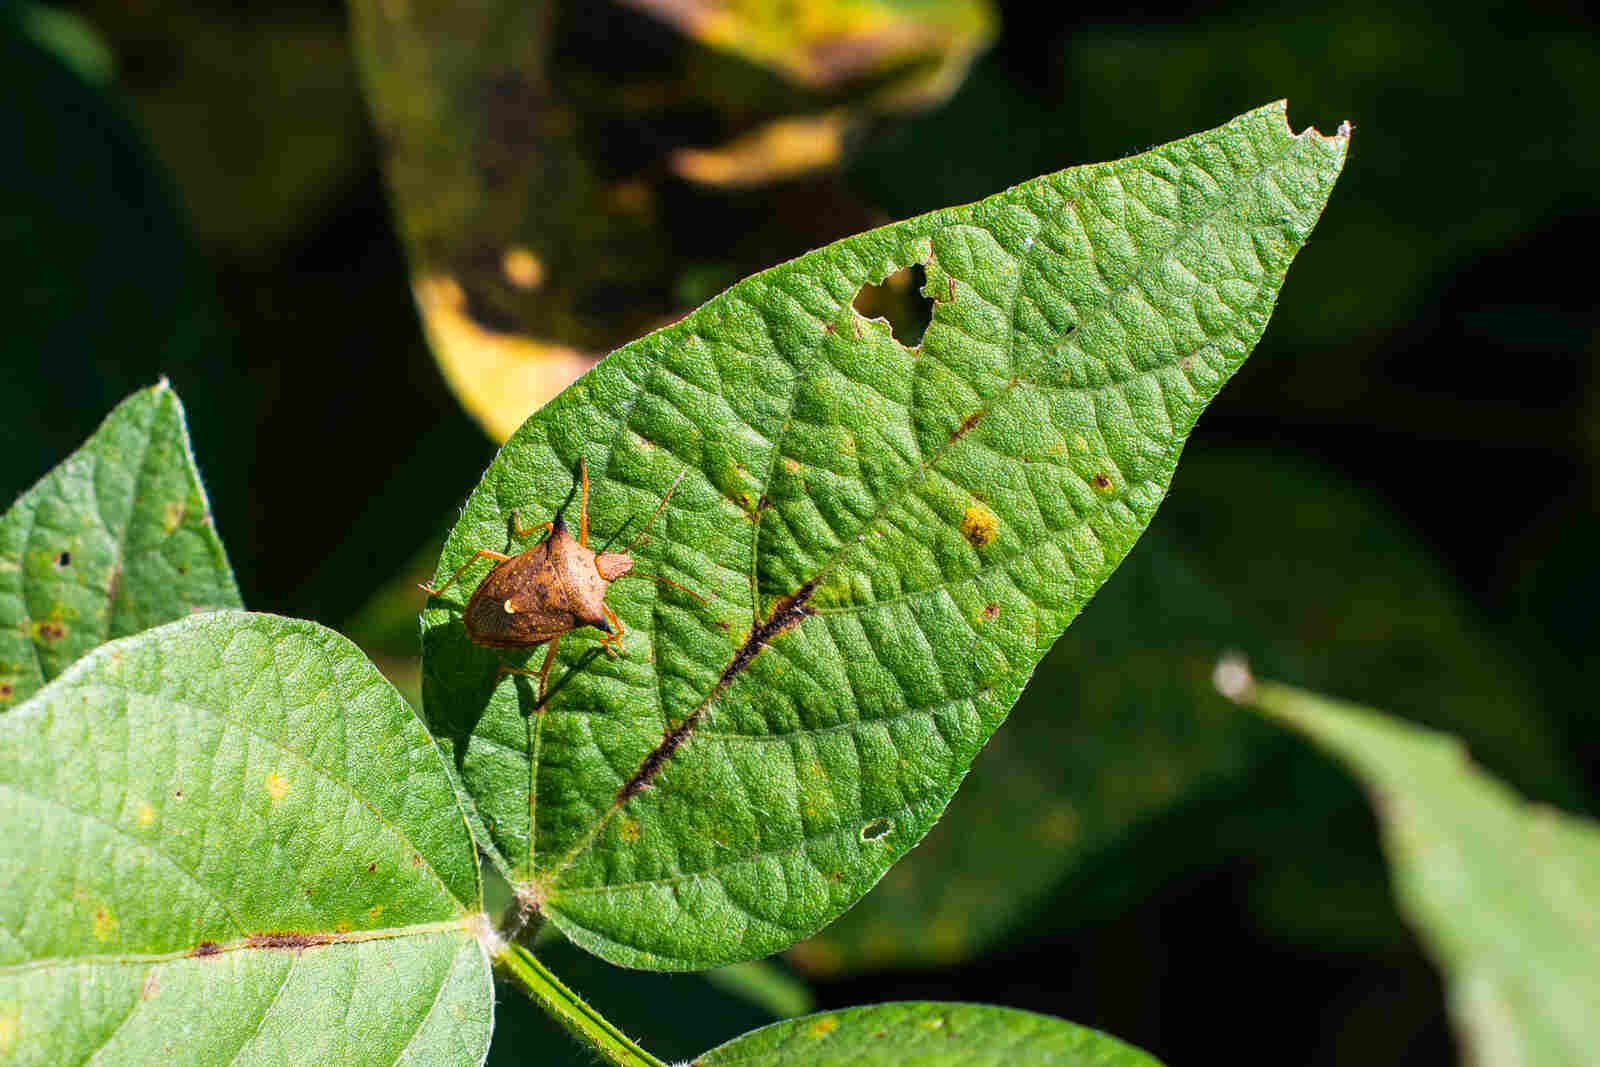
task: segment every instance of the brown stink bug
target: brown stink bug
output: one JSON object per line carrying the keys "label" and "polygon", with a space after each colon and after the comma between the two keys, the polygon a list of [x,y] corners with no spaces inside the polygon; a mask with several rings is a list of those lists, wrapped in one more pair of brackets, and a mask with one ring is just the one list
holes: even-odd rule
{"label": "brown stink bug", "polygon": [[603,599],[610,583],[630,574],[647,577],[679,589],[703,603],[705,599],[669,579],[635,570],[630,552],[665,507],[683,474],[670,486],[645,525],[622,552],[593,552],[588,548],[588,481],[585,460],[579,459],[581,494],[578,538],[574,539],[558,511],[553,520],[523,529],[517,511],[512,513],[512,526],[517,537],[545,531],[549,536],[515,556],[479,548],[448,580],[437,587],[421,586],[429,595],[439,595],[481,557],[498,561],[473,591],[462,616],[470,640],[490,648],[530,648],[548,642],[549,648],[538,672],[501,665],[498,671],[537,677],[539,684],[538,705],[542,705],[560,636],[579,627],[588,625],[600,631],[602,647],[613,659],[622,653],[623,624]]}

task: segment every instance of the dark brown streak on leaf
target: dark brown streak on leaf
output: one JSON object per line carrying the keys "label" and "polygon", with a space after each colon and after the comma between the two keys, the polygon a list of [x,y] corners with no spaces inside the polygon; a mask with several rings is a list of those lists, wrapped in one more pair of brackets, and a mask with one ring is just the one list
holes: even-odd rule
{"label": "dark brown streak on leaf", "polygon": [[720,676],[712,696],[726,688],[776,636],[793,628],[815,612],[809,601],[821,579],[820,575],[802,584],[796,592],[779,600],[766,621],[755,626],[746,641],[737,651]]}
{"label": "dark brown streak on leaf", "polygon": [[619,807],[648,786],[692,733],[708,707],[774,638],[796,626],[815,613],[809,601],[821,579],[820,575],[802,584],[796,592],[779,600],[774,606],[767,620],[753,627],[746,641],[736,652],[705,700],[681,722],[667,731],[658,745],[644,757],[637,771],[618,790],[614,802]]}
{"label": "dark brown streak on leaf", "polygon": [[222,951],[222,947],[218,942],[212,941],[203,941],[190,950],[189,955],[193,957],[205,957],[217,955]]}
{"label": "dark brown streak on leaf", "polygon": [[981,409],[966,416],[948,438],[947,444],[954,442],[966,434],[978,424],[987,412],[986,409]]}
{"label": "dark brown streak on leaf", "polygon": [[332,944],[337,940],[335,936],[328,934],[289,932],[268,932],[248,936],[244,942],[245,947],[259,949],[283,949],[300,950]]}

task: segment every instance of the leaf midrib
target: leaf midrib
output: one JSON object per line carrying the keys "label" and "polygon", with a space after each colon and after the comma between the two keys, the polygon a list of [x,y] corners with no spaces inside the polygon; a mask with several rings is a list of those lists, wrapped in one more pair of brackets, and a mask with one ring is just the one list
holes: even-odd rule
{"label": "leaf midrib", "polygon": [[456,930],[471,934],[484,917],[474,914],[447,920],[355,931],[299,931],[326,940],[298,947],[255,944],[244,938],[218,943],[202,957],[195,954],[195,945],[163,952],[90,954],[75,956],[37,957],[20,963],[0,964],[0,976],[21,975],[32,971],[65,968],[109,966],[142,966],[242,952],[282,953],[287,952],[299,953],[368,942],[423,937]]}

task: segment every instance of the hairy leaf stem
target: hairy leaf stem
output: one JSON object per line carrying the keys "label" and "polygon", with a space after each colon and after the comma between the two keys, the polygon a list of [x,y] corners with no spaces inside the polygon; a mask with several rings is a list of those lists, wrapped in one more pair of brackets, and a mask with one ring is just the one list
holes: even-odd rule
{"label": "hairy leaf stem", "polygon": [[566,986],[523,945],[507,941],[495,954],[494,961],[497,971],[522,989],[579,1042],[599,1053],[607,1062],[622,1067],[667,1067],[662,1061],[641,1049],[620,1030]]}

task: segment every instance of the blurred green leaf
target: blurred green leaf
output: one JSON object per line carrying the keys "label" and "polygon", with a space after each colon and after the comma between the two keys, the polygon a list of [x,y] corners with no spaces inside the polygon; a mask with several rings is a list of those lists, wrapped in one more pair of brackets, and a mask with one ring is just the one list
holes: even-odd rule
{"label": "blurred green leaf", "polygon": [[[361,0],[351,7],[356,41],[381,137],[385,169],[413,271],[417,300],[435,357],[463,405],[495,440],[502,440],[606,350],[654,329],[735,279],[823,240],[871,224],[864,207],[819,184],[794,216],[773,194],[736,200],[721,189],[769,184],[832,164],[875,112],[924,106],[952,91],[993,31],[987,0],[932,0],[910,6],[863,0],[802,10],[767,6],[652,10],[693,34],[715,22],[719,52],[680,37],[651,16],[609,5],[528,5],[507,0],[477,5],[405,6]],[[797,84],[788,75],[796,62],[811,72]]]}
{"label": "blurred green leaf", "polygon": [[776,1017],[792,1017],[808,1013],[815,1009],[815,999],[808,985],[781,966],[769,960],[752,960],[715,969],[705,972],[705,979],[729,994],[763,1007]]}
{"label": "blurred green leaf", "polygon": [[114,77],[116,64],[110,49],[92,26],[76,13],[41,3],[25,2],[17,5],[17,16],[25,32],[37,43],[54,54],[86,81],[95,84],[109,83]]}
{"label": "blurred green leaf", "polygon": [[905,1063],[924,1067],[1007,1067],[1021,1063],[1091,1067],[1160,1067],[1153,1057],[1100,1032],[1046,1016],[1013,1009],[969,1004],[902,1002],[847,1009],[776,1023],[734,1040],[698,1057],[694,1063],[708,1067],[737,1064],[741,1067],[843,1067],[899,1067]]}
{"label": "blurred green leaf", "polygon": [[[1471,1063],[1553,1066],[1585,1062],[1600,1043],[1600,939],[1593,920],[1592,902],[1600,898],[1600,830],[1593,822],[1525,802],[1510,789],[1472,766],[1458,739],[1406,724],[1369,710],[1282,685],[1254,681],[1240,662],[1226,661],[1218,667],[1218,688],[1303,732],[1347,764],[1366,785],[1380,820],[1400,904],[1438,959],[1449,983],[1449,1003]],[[1314,895],[1300,906],[1316,907]]]}
{"label": "blurred green leaf", "polygon": [[[1343,161],[1346,138],[1291,134],[1275,104],[1140,157],[1041,178],[989,199],[854,237],[747,280],[678,323],[622,349],[522,426],[489,469],[448,541],[435,581],[442,582],[483,547],[502,548],[513,510],[533,522],[573,496],[576,460],[587,456],[597,537],[652,509],[677,476],[689,470],[639,558],[646,569],[704,593],[706,605],[637,580],[612,589],[611,604],[626,625],[629,657],[570,673],[594,642],[581,632],[562,642],[555,698],[536,715],[527,678],[503,679],[504,655],[470,641],[456,600],[424,613],[424,702],[500,855],[526,898],[583,948],[631,966],[682,970],[776,951],[838,916],[928,830],[1043,652],[1125,554],[1160,501],[1188,428],[1259,337],[1288,263],[1313,226]],[[934,319],[915,353],[850,307],[858,289],[916,261],[926,266]],[[480,563],[462,585],[462,598],[485,573]]]}
{"label": "blurred green leaf", "polygon": [[493,1008],[488,962],[474,935],[479,889],[475,851],[440,754],[415,715],[348,641],[314,623],[221,611],[175,622],[97,649],[0,723],[0,1046],[9,1063],[116,1062],[390,1063],[407,1054],[434,1063],[479,1064],[488,1041]]}
{"label": "blurred green leaf", "polygon": [[16,501],[0,520],[0,709],[16,705],[99,644],[198,612],[243,606],[191,454],[182,408],[175,393],[164,382],[124,400],[79,450]]}

